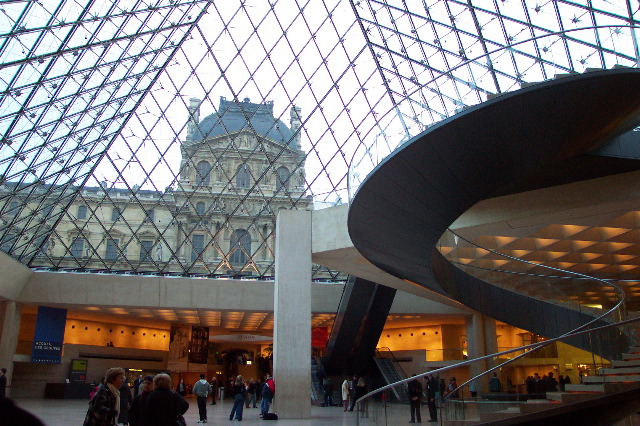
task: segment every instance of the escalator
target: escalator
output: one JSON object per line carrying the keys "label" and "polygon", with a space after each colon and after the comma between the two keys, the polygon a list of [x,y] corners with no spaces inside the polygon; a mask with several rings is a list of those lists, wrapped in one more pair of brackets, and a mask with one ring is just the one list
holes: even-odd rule
{"label": "escalator", "polygon": [[[392,384],[407,378],[408,377],[391,351],[386,348],[386,351],[377,350],[377,355],[375,358],[375,362],[385,382],[385,385]],[[395,398],[399,401],[409,401],[408,389],[406,385],[392,387],[391,390]]]}
{"label": "escalator", "polygon": [[356,375],[361,376],[368,374],[371,369],[376,347],[395,296],[396,290],[361,278],[350,276],[345,288],[322,362],[327,375],[333,377],[340,377]]}

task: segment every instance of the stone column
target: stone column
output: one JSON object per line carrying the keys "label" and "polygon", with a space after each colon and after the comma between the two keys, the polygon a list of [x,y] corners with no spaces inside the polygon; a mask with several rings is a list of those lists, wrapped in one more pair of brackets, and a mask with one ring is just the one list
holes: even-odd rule
{"label": "stone column", "polygon": [[[466,334],[468,358],[472,359],[497,352],[497,345],[496,324],[495,320],[481,314],[477,313],[466,318]],[[480,361],[470,365],[469,370],[470,378],[485,371],[495,365],[490,359],[484,361]],[[478,386],[480,392],[488,392],[488,381],[492,374],[483,376],[479,381]]]}
{"label": "stone column", "polygon": [[[5,301],[0,304],[1,310],[2,328],[0,338],[0,368],[7,368],[7,385],[11,386],[13,369],[13,357],[17,348],[22,306],[14,301]],[[11,396],[11,387],[7,388],[7,396]]]}
{"label": "stone column", "polygon": [[311,417],[311,269],[311,211],[282,210],[278,214],[277,220],[274,304],[274,377],[276,385],[276,394],[274,400],[274,409],[282,419],[305,419]]}

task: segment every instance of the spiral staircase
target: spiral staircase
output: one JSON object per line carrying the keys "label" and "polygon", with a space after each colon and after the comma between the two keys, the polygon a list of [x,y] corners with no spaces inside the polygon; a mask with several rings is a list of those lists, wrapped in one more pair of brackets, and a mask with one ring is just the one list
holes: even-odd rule
{"label": "spiral staircase", "polygon": [[[459,252],[466,247],[503,257],[499,251],[474,245],[448,230],[454,221],[478,202],[498,196],[518,193],[640,169],[638,158],[602,155],[613,139],[640,124],[640,69],[615,69],[596,71],[544,82],[494,98],[442,121],[404,144],[378,164],[362,183],[352,200],[348,220],[349,233],[356,249],[375,266],[392,275],[453,299],[483,314],[552,339],[557,338],[613,362],[610,369],[602,368],[596,376],[586,377],[582,384],[568,385],[565,393],[550,394],[550,400],[581,405],[580,399],[591,398],[581,411],[588,414],[594,406],[603,412],[617,406],[614,398],[623,399],[626,391],[636,396],[640,350],[634,343],[629,350],[634,334],[627,328],[614,326],[626,319],[625,292],[608,281],[557,269],[541,272],[537,262],[527,262],[524,270],[501,270],[495,267],[482,268],[457,261]],[[595,308],[588,302],[596,286],[601,294],[616,294],[615,299]],[[594,402],[599,398],[609,398],[606,409]],[[558,409],[545,407],[545,412]],[[515,418],[523,414],[510,413]]]}

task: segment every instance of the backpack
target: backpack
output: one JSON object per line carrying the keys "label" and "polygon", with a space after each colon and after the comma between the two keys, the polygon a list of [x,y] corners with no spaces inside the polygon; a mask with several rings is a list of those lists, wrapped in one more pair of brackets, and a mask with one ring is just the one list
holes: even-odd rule
{"label": "backpack", "polygon": [[263,416],[262,420],[278,420],[278,417],[276,413],[264,413]]}
{"label": "backpack", "polygon": [[274,395],[271,389],[268,384],[269,383],[265,383],[263,386],[262,395],[263,398],[272,398]]}

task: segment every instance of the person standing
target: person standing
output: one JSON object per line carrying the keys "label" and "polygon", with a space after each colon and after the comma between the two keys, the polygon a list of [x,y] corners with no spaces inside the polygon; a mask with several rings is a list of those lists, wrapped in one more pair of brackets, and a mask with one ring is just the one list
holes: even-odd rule
{"label": "person standing", "polygon": [[[357,380],[355,399],[356,401],[366,394],[367,390],[366,383],[364,377],[359,377],[358,382]],[[359,407],[359,411],[363,413],[362,415],[368,417],[368,400],[361,402]]]}
{"label": "person standing", "polygon": [[142,410],[142,426],[175,426],[177,417],[182,415],[189,409],[189,403],[177,393],[172,390],[172,384],[170,375],[162,373],[155,376],[153,380],[154,391],[149,394]]}
{"label": "person standing", "polygon": [[88,411],[85,417],[84,426],[106,426],[115,425],[120,412],[120,394],[119,389],[123,384],[125,376],[125,371],[121,368],[109,368],[105,375],[105,386],[101,388],[90,402]]}
{"label": "person standing", "polygon": [[459,396],[457,388],[457,382],[455,377],[451,377],[449,381],[448,391],[448,395],[451,395],[450,398],[458,398]]}
{"label": "person standing", "polygon": [[545,387],[546,392],[556,392],[558,389],[558,383],[554,376],[554,372],[549,372],[546,380]]}
{"label": "person standing", "polygon": [[6,373],[7,372],[6,368],[1,368],[0,371],[1,372],[0,377],[0,397],[5,397],[6,395],[7,380]]}
{"label": "person standing", "polygon": [[353,411],[355,405],[356,399],[356,394],[358,379],[358,377],[354,375],[352,380],[351,380],[349,384],[350,388],[350,406],[349,411]]}
{"label": "person standing", "polygon": [[261,415],[264,416],[269,410],[270,405],[275,394],[275,383],[273,379],[268,374],[264,384],[262,387]]}
{"label": "person standing", "polygon": [[193,394],[196,396],[200,420],[196,423],[207,423],[207,410],[206,408],[207,398],[212,389],[210,384],[206,380],[204,374],[200,374],[200,380],[193,386]]}
{"label": "person standing", "polygon": [[213,376],[210,383],[212,390],[211,394],[212,396],[212,400],[211,405],[216,405],[216,394],[218,389],[217,384],[217,380],[215,376]]}
{"label": "person standing", "polygon": [[475,398],[476,396],[477,398],[478,389],[477,384],[477,380],[472,380],[470,384],[469,385],[469,390],[471,394],[471,397]]}
{"label": "person standing", "polygon": [[329,407],[333,405],[332,395],[333,393],[333,384],[330,379],[329,377],[325,377],[323,381],[324,405],[323,403],[324,408],[325,407]]}
{"label": "person standing", "polygon": [[122,384],[119,389],[120,397],[120,413],[118,417],[118,423],[121,423],[127,426],[129,422],[128,418],[130,403],[131,405],[132,399],[131,390],[125,377]]}
{"label": "person standing", "polygon": [[234,400],[234,404],[231,411],[229,418],[230,422],[234,419],[234,415],[237,420],[242,421],[243,410],[245,398],[245,387],[242,376],[238,375],[232,389],[232,393]]}
{"label": "person standing", "polygon": [[415,423],[416,421],[421,424],[421,410],[422,386],[417,378],[413,380],[408,383],[408,389],[410,404],[411,419],[410,423]]}
{"label": "person standing", "polygon": [[349,403],[349,380],[348,376],[343,380],[341,391],[342,395],[343,411],[347,411]]}
{"label": "person standing", "polygon": [[437,416],[436,401],[438,389],[438,385],[437,380],[432,376],[434,375],[429,374],[427,380],[427,402],[429,410],[430,418],[429,422],[437,422]]}
{"label": "person standing", "polygon": [[246,389],[247,393],[246,398],[246,408],[249,408],[251,404],[253,408],[257,408],[256,403],[256,389],[257,385],[256,381],[252,378],[251,378]]}
{"label": "person standing", "polygon": [[134,393],[133,397],[135,398],[139,393],[140,392],[139,389],[143,381],[143,377],[142,375],[138,375],[140,376],[134,381],[133,385]]}
{"label": "person standing", "polygon": [[493,373],[493,377],[490,379],[489,384],[489,388],[490,392],[501,392],[502,388],[500,380],[497,376],[497,373]]}
{"label": "person standing", "polygon": [[186,396],[187,390],[185,382],[184,384],[184,379],[180,379],[180,381],[176,389],[176,392],[181,396],[184,398]]}
{"label": "person standing", "polygon": [[153,390],[153,376],[147,376],[140,382],[138,395],[134,398],[131,404],[129,411],[129,426],[138,426],[142,425],[142,411],[146,402],[147,397]]}

